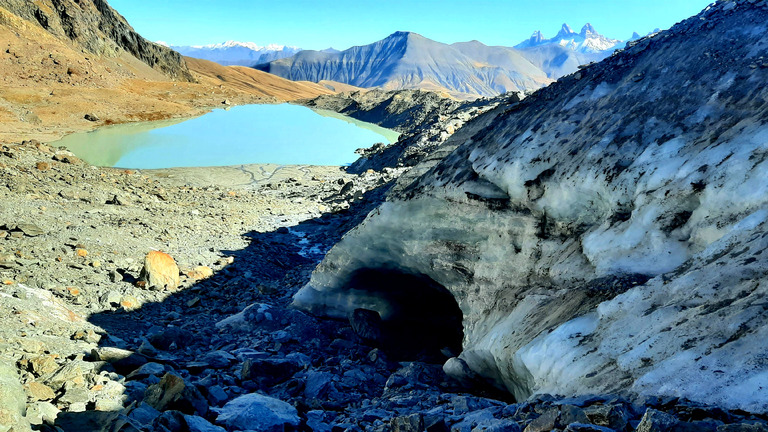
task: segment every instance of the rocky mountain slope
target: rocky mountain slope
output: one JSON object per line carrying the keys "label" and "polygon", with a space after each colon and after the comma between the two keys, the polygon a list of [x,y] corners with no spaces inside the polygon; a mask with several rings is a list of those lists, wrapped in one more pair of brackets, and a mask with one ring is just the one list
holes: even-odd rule
{"label": "rocky mountain slope", "polygon": [[320,96],[310,100],[300,102],[309,107],[330,110],[367,122],[376,124],[403,133],[414,131],[425,124],[437,121],[440,114],[444,114],[459,107],[461,103],[453,99],[441,97],[436,93],[418,90],[402,90],[386,91],[375,89]]}
{"label": "rocky mountain slope", "polygon": [[26,0],[1,0],[0,7],[26,20],[37,23],[44,29],[60,39],[67,38],[92,54],[113,57],[118,55],[123,50],[129,53],[143,62],[171,77],[191,82],[193,78],[179,54],[166,47],[148,41],[135,32],[125,19],[114,10],[103,0],[44,0],[31,2]]}
{"label": "rocky mountain slope", "polygon": [[336,83],[319,83],[290,81],[267,73],[243,66],[222,66],[213,62],[189,57],[185,57],[186,62],[194,73],[198,81],[216,86],[221,86],[247,94],[255,95],[280,101],[290,101],[324,95],[335,94],[329,87]]}
{"label": "rocky mountain slope", "polygon": [[551,82],[544,72],[533,65],[516,50],[503,47],[488,47],[477,42],[449,45],[433,41],[415,33],[407,32],[397,32],[382,40],[369,45],[354,47],[338,53],[305,50],[292,57],[271,62],[258,68],[288,79],[313,81],[332,80],[367,88],[376,87],[386,90],[405,89],[421,89],[447,93],[462,98],[485,96],[494,96],[507,91],[521,91],[538,89]]}
{"label": "rocky mountain slope", "polygon": [[260,46],[254,43],[246,42],[229,41],[224,43],[218,44],[198,46],[176,46],[176,45],[169,47],[185,56],[212,61],[225,66],[229,66],[233,65],[250,67],[291,56],[302,50],[297,47],[278,45],[273,44],[265,46]]}
{"label": "rocky mountain slope", "polygon": [[[683,398],[751,412],[768,412],[768,371],[765,360],[767,273],[765,254],[768,215],[766,146],[768,135],[768,1],[723,1],[655,36],[642,39],[604,61],[572,74],[520,102],[503,104],[471,121],[443,145],[454,150],[411,184],[404,185],[333,248],[294,300],[295,306],[337,317],[353,316],[352,326],[372,337],[411,322],[410,331],[397,334],[402,341],[427,337],[419,332],[420,314],[442,318],[447,329],[461,319],[463,352],[444,366],[447,373],[468,382],[477,374],[521,400],[540,393],[575,395],[619,392],[641,401],[653,396]],[[414,312],[405,302],[412,297],[437,307]],[[455,338],[438,341],[450,347]]]}

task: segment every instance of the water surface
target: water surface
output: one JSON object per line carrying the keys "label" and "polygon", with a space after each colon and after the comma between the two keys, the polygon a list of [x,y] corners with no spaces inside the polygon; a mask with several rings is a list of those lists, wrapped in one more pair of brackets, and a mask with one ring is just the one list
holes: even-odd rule
{"label": "water surface", "polygon": [[282,104],[278,105],[251,105],[235,107],[228,110],[217,110],[197,118],[186,120],[176,120],[107,126],[91,132],[70,135],[56,143],[67,148],[81,158],[93,165],[113,167],[147,169],[206,166],[222,166],[258,163],[324,165],[347,165],[358,157],[353,153],[358,148],[369,147],[377,143],[391,143],[397,140],[396,132],[336,114],[330,116],[328,112],[319,113],[302,106]]}

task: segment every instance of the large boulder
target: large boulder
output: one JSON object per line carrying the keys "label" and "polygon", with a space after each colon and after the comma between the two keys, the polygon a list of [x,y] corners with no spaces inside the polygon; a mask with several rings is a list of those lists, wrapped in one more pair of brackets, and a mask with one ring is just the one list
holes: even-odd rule
{"label": "large boulder", "polygon": [[[293,299],[296,306],[342,319],[359,308],[377,311],[385,321],[409,302],[407,293],[420,294],[423,285],[397,286],[395,273],[415,275],[449,293],[463,316],[463,351],[460,356],[471,370],[522,400],[535,393],[576,394],[629,392],[634,395],[661,394],[757,412],[768,411],[768,373],[763,342],[768,335],[768,317],[761,306],[767,294],[768,255],[763,252],[768,246],[768,150],[768,62],[759,55],[768,44],[768,2],[722,1],[665,32],[641,40],[604,61],[577,72],[515,104],[502,105],[468,123],[443,145],[446,157],[416,171],[425,173],[410,184],[398,185],[385,202],[329,252],[308,283]],[[381,277],[372,285],[355,284],[357,274],[374,271]]]}
{"label": "large boulder", "polygon": [[140,279],[145,282],[147,288],[166,289],[176,289],[180,282],[179,269],[173,257],[161,251],[151,251],[144,257],[144,265],[140,275]]}
{"label": "large boulder", "polygon": [[29,423],[25,417],[27,396],[19,380],[19,377],[14,367],[10,365],[14,363],[8,359],[0,358],[0,432],[6,432],[12,430],[18,432],[31,430]]}
{"label": "large boulder", "polygon": [[300,420],[296,408],[289,404],[274,398],[254,393],[241,396],[227,403],[221,408],[216,410],[219,414],[216,422],[232,430],[250,430],[258,432],[282,432],[286,426],[299,426]]}

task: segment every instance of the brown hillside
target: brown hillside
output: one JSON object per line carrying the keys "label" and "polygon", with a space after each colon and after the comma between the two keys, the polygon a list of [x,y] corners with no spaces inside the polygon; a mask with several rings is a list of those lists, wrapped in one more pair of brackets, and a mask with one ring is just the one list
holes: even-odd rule
{"label": "brown hillside", "polygon": [[286,101],[305,98],[310,98],[325,94],[331,94],[336,93],[321,84],[303,81],[295,82],[264,72],[241,66],[222,66],[212,61],[185,57],[186,62],[200,83],[218,86],[259,96],[275,98]]}
{"label": "brown hillside", "polygon": [[[36,18],[25,17],[25,7],[33,2],[19,2],[13,11],[1,5],[15,3],[10,0],[1,0],[0,5],[0,142],[17,142],[35,138],[45,142],[54,141],[69,133],[90,130],[100,125],[193,116],[202,114],[213,107],[221,106],[226,99],[232,104],[265,103],[311,97],[334,92],[317,84],[295,83],[255,71],[242,71],[237,68],[202,66],[194,60],[190,71],[182,58],[179,71],[170,74],[178,79],[171,79],[164,68],[155,63],[154,68],[98,34],[88,39],[90,45],[95,38],[103,38],[105,46],[112,46],[109,52],[94,53],[80,39],[58,34],[51,18],[46,29]],[[97,117],[97,122],[85,120],[87,114]],[[171,60],[176,53],[166,55]],[[219,71],[211,77],[210,72]]]}

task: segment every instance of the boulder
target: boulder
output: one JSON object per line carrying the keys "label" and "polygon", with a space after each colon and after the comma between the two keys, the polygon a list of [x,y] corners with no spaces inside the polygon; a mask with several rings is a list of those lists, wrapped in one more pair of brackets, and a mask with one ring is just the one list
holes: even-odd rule
{"label": "boulder", "polygon": [[14,367],[10,366],[12,363],[6,359],[0,359],[0,431],[5,432],[10,430],[19,431],[25,431],[30,430],[29,423],[25,417],[27,396],[19,380],[19,377]]}
{"label": "boulder", "polygon": [[189,432],[226,432],[226,429],[219,426],[215,426],[203,418],[198,416],[184,415],[184,419],[189,430]]}
{"label": "boulder", "polygon": [[140,279],[145,282],[147,288],[164,289],[176,289],[180,284],[179,269],[174,259],[168,254],[158,251],[151,251],[144,257],[144,266],[140,275]]}
{"label": "boulder", "polygon": [[208,412],[208,406],[207,402],[198,389],[192,385],[187,384],[181,377],[170,373],[166,373],[159,382],[148,387],[145,393],[144,402],[159,411],[176,410],[188,414],[197,414],[203,416]]}
{"label": "boulder", "polygon": [[231,430],[249,430],[261,432],[281,432],[288,426],[296,427],[301,423],[296,408],[287,403],[270,397],[254,393],[241,396],[229,402],[219,409],[215,409],[219,414],[215,423],[223,425]]}
{"label": "boulder", "polygon": [[636,429],[637,432],[668,432],[673,431],[676,426],[680,423],[679,419],[672,415],[665,412],[652,409],[647,409]]}

